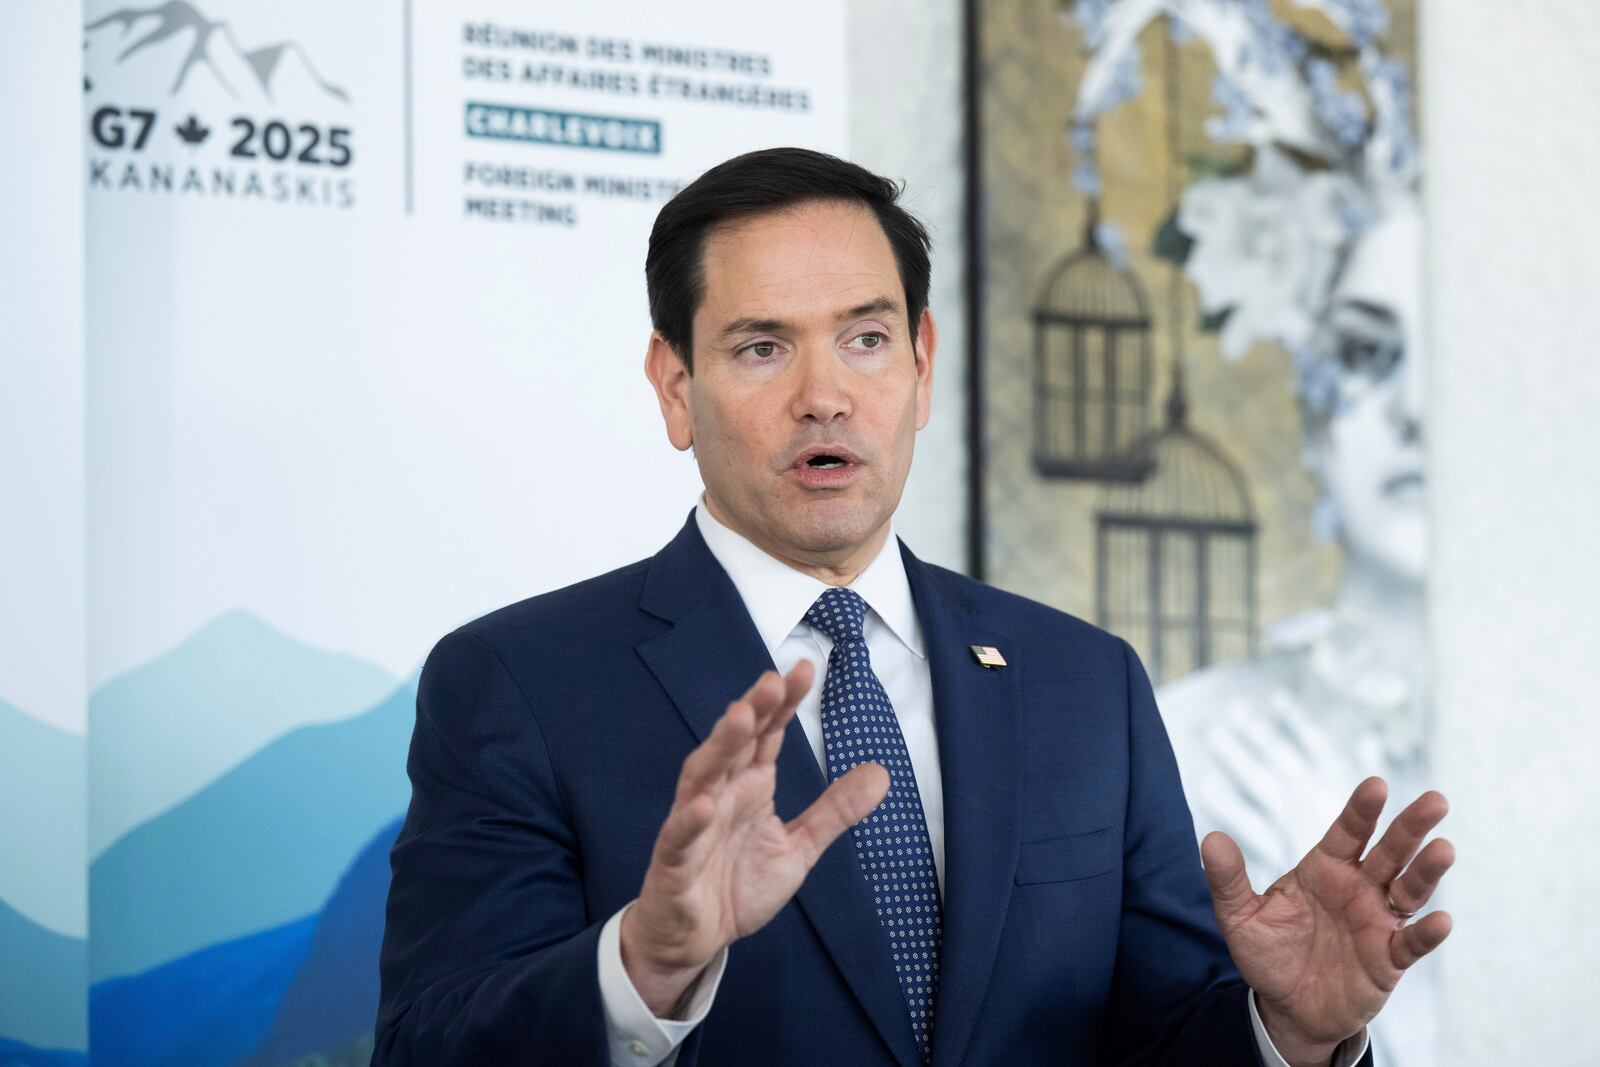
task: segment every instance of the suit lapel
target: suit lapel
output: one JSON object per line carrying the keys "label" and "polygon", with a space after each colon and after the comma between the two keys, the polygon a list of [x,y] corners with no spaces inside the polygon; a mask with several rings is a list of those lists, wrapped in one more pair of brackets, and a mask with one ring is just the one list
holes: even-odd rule
{"label": "suit lapel", "polygon": [[952,584],[901,547],[925,641],[930,669],[944,798],[945,866],[941,963],[932,1041],[932,1060],[935,1067],[960,1064],[992,972],[1010,897],[1020,829],[1018,771],[1021,764],[1018,720],[1021,664],[992,669],[979,665],[969,646],[976,644],[1008,648],[1007,635],[981,616]]}
{"label": "suit lapel", "polygon": [[[741,696],[762,672],[775,667],[733,583],[705,545],[692,514],[682,532],[652,560],[641,601],[642,609],[674,624],[672,629],[638,644],[637,651],[667,693],[697,740],[703,741],[731,701]],[[847,832],[824,853],[796,895],[797,902],[885,1042],[904,1066],[920,1064],[906,1006],[869,888],[858,867],[853,844]],[[823,792],[826,784],[798,720],[790,720],[776,767],[775,807],[780,819],[793,820]]]}

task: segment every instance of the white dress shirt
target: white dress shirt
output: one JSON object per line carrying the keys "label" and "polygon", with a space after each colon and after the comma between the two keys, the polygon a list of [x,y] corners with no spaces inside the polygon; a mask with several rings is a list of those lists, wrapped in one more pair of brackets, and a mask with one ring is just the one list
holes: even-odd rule
{"label": "white dress shirt", "polygon": [[[941,891],[944,877],[943,791],[934,721],[931,678],[922,631],[897,541],[891,528],[882,550],[849,586],[869,605],[863,628],[871,664],[894,708],[915,776]],[[702,500],[694,512],[697,526],[710,551],[730,577],[777,669],[784,674],[803,658],[813,662],[814,682],[795,713],[818,765],[825,773],[820,702],[831,638],[804,622],[805,613],[828,587],[826,583],[787,566],[715,519]],[[685,994],[680,1019],[661,1019],[652,1014],[625,973],[620,952],[620,921],[630,903],[610,918],[601,931],[598,948],[599,979],[612,1064],[616,1067],[651,1067],[675,1064],[677,1047],[707,1015],[727,964],[727,950],[721,951]],[[1249,997],[1250,1018],[1266,1067],[1289,1067],[1267,1038],[1252,992]],[[1332,1067],[1353,1067],[1366,1050],[1366,1030],[1339,1046]]]}

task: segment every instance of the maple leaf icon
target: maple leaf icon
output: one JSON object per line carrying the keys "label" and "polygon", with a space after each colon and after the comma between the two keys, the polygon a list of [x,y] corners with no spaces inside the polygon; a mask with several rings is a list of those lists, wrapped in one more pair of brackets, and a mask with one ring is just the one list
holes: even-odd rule
{"label": "maple leaf icon", "polygon": [[184,124],[174,127],[178,136],[186,143],[192,146],[201,144],[205,141],[211,132],[209,128],[201,124],[196,115],[190,114]]}

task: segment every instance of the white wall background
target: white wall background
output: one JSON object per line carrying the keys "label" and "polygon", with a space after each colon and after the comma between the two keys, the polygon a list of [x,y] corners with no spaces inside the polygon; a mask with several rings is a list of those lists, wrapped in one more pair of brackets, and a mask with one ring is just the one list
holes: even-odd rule
{"label": "white wall background", "polygon": [[1587,0],[1434,0],[1422,9],[1423,92],[1429,246],[1427,264],[1434,372],[1429,416],[1434,538],[1432,585],[1436,775],[1454,809],[1443,828],[1459,849],[1442,903],[1458,927],[1441,952],[1451,1064],[1600,1064],[1589,1012],[1600,964],[1600,778],[1595,765],[1600,743],[1600,472],[1600,200],[1600,4]]}

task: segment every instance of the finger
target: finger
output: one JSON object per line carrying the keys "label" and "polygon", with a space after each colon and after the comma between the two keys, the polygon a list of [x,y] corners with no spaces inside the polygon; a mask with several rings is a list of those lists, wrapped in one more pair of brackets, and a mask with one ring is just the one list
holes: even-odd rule
{"label": "finger", "polygon": [[787,825],[790,835],[802,845],[808,866],[813,865],[838,836],[872,812],[882,801],[887,794],[890,782],[887,770],[877,763],[867,762],[858,765],[834,781],[816,801]]}
{"label": "finger", "polygon": [[[692,752],[690,759],[695,761],[692,789],[704,788],[749,762],[754,753],[752,743],[759,735],[763,724],[780,708],[785,690],[783,679],[773,670],[762,673],[741,698],[733,702],[702,745],[707,753],[699,758]],[[680,797],[685,795],[684,782],[680,777]],[[748,722],[742,709],[749,709]],[[719,736],[717,730],[731,731]]]}
{"label": "finger", "polygon": [[1229,835],[1220,831],[1214,831],[1206,836],[1201,845],[1201,854],[1207,880],[1210,887],[1219,924],[1226,928],[1227,921],[1253,901],[1256,896],[1250,884],[1243,855],[1238,846]]}
{"label": "finger", "polygon": [[654,860],[670,867],[681,866],[689,862],[695,845],[715,820],[716,804],[708,793],[700,793],[685,802],[675,804],[659,832],[654,852]]}
{"label": "finger", "polygon": [[767,671],[762,673],[756,681],[741,699],[749,703],[756,714],[756,733],[759,735],[773,716],[779,713],[782,709],[786,694],[786,682],[776,671]]}
{"label": "finger", "polygon": [[1438,824],[1449,810],[1444,796],[1436,791],[1429,790],[1417,798],[1398,815],[1362,863],[1362,870],[1373,883],[1380,886],[1388,885],[1412,859],[1425,838]]}
{"label": "finger", "polygon": [[780,750],[788,723],[793,717],[799,705],[810,690],[814,676],[814,670],[810,661],[801,659],[784,678],[785,692],[782,705],[777,714],[767,721],[758,739],[755,757],[755,762],[769,764],[775,761]]}
{"label": "finger", "polygon": [[1440,911],[1432,913],[1420,920],[1397,931],[1391,939],[1391,955],[1394,965],[1401,970],[1405,970],[1444,941],[1451,931],[1453,923],[1449,913]]}
{"label": "finger", "polygon": [[732,703],[702,743],[685,759],[678,782],[677,801],[682,802],[707,789],[727,776],[741,761],[741,756],[748,760],[745,751],[755,732],[756,715],[749,701],[740,700]]}
{"label": "finger", "polygon": [[1317,848],[1337,859],[1351,861],[1359,859],[1375,829],[1387,796],[1387,786],[1382,778],[1374,776],[1366,779],[1357,786],[1343,810],[1321,839]]}
{"label": "finger", "polygon": [[800,659],[795,664],[784,678],[786,689],[784,700],[786,707],[797,707],[809,691],[814,679],[814,666],[810,660]]}
{"label": "finger", "polygon": [[1327,733],[1313,722],[1299,703],[1288,697],[1286,692],[1278,691],[1271,700],[1278,721],[1292,740],[1304,755],[1305,765],[1308,769],[1337,766],[1340,754]]}
{"label": "finger", "polygon": [[1454,862],[1455,856],[1453,845],[1447,840],[1440,838],[1429,842],[1401,876],[1393,881],[1388,890],[1390,900],[1397,909],[1408,912],[1419,912],[1426,904],[1439,884],[1442,877]]}

